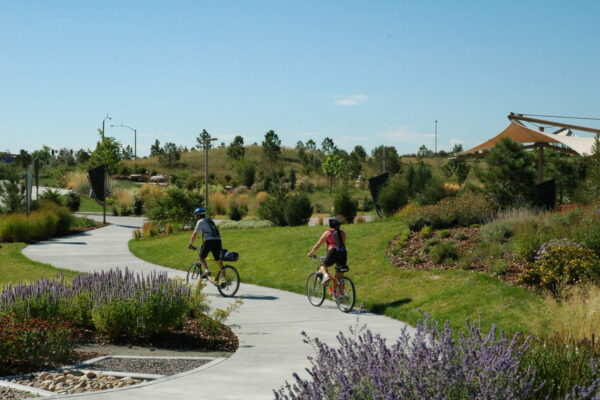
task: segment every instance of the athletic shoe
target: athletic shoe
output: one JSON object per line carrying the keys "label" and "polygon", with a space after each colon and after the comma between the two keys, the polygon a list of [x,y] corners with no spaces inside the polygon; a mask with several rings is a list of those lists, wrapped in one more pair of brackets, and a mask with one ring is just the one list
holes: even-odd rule
{"label": "athletic shoe", "polygon": [[321,282],[322,285],[324,286],[328,284],[331,280],[331,276],[328,274],[324,274],[323,278]]}

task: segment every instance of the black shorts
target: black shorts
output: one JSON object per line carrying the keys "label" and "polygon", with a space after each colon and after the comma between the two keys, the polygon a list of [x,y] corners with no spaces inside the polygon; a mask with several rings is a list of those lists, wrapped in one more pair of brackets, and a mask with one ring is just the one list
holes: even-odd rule
{"label": "black shorts", "polygon": [[328,267],[333,265],[335,263],[337,267],[345,267],[347,263],[347,251],[337,251],[334,247],[327,252],[326,256],[323,261],[323,264]]}
{"label": "black shorts", "polygon": [[222,247],[222,243],[220,239],[213,239],[211,240],[206,240],[204,241],[200,250],[200,258],[205,259],[210,251],[212,252],[213,258],[218,261],[220,258]]}

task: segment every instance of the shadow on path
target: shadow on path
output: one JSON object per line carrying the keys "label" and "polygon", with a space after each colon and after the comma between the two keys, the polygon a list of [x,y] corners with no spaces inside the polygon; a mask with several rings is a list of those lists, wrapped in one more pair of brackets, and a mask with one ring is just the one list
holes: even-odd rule
{"label": "shadow on path", "polygon": [[372,306],[371,311],[372,312],[378,314],[382,314],[388,309],[386,308],[391,308],[402,305],[410,303],[412,300],[411,298],[404,298],[402,299],[396,300],[392,302],[382,303],[377,303]]}
{"label": "shadow on path", "polygon": [[241,299],[258,300],[275,300],[279,299],[279,298],[275,296],[261,295],[243,295],[239,297],[243,298]]}

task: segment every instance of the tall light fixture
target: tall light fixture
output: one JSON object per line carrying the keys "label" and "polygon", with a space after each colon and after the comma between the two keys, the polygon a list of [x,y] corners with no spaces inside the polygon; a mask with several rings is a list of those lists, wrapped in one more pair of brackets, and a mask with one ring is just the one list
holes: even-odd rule
{"label": "tall light fixture", "polygon": [[104,139],[105,127],[105,123],[106,119],[112,120],[110,119],[113,119],[109,116],[108,112],[102,122],[102,128],[101,137],[103,141]]}
{"label": "tall light fixture", "polygon": [[111,125],[111,127],[122,127],[127,128],[133,131],[134,133],[134,159],[137,159],[137,133],[136,129],[133,128],[122,123],[119,125]]}
{"label": "tall light fixture", "polygon": [[435,120],[435,142],[434,155],[437,155],[437,128],[438,120]]}
{"label": "tall light fixture", "polygon": [[208,151],[210,144],[210,142],[218,140],[217,138],[212,138],[208,137],[204,139],[205,161],[205,208],[208,208],[208,195],[209,181],[208,176],[209,178],[208,169]]}

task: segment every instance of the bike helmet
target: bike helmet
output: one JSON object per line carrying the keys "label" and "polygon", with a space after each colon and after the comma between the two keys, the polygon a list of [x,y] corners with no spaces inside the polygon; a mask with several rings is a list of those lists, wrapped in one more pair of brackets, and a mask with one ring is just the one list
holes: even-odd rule
{"label": "bike helmet", "polygon": [[193,215],[202,215],[206,214],[206,209],[202,207],[198,207],[200,208],[197,208],[193,211]]}
{"label": "bike helmet", "polygon": [[340,218],[336,216],[331,216],[333,217],[329,217],[328,221],[331,228],[339,227],[342,223],[341,219]]}

